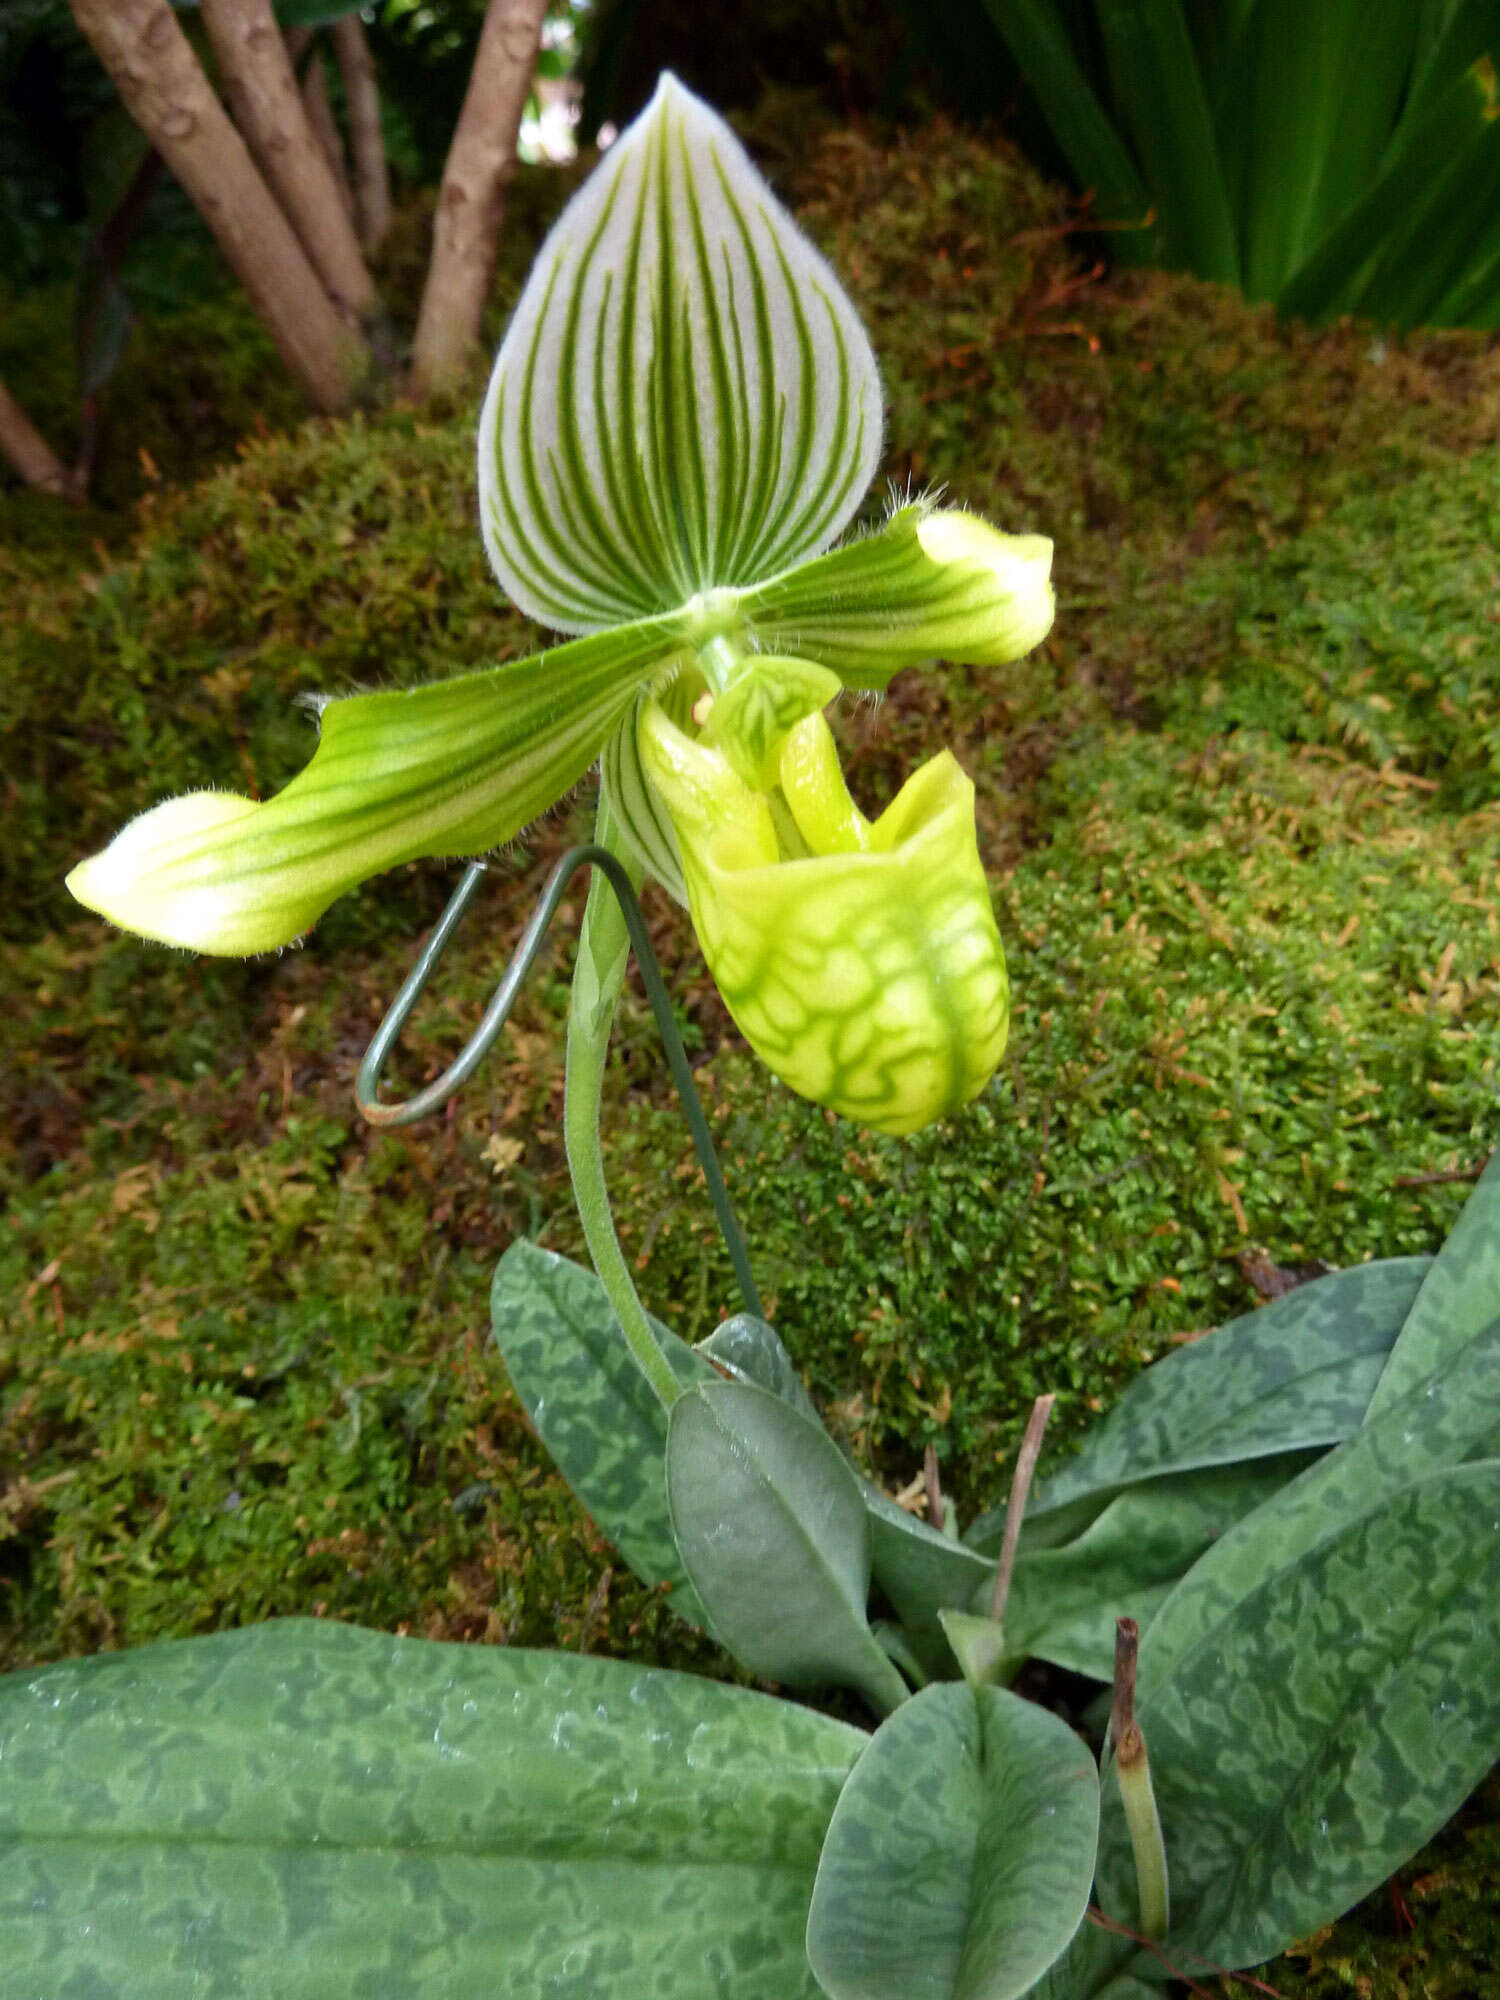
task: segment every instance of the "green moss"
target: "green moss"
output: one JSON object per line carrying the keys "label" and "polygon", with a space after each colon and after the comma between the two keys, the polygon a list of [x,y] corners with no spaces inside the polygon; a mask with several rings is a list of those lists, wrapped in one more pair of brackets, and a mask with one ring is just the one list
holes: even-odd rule
{"label": "green moss", "polygon": [[[1335,1261],[1436,1247],[1462,1203],[1465,1173],[1499,1140],[1500,856],[1493,570],[1500,359],[1466,335],[1377,349],[1360,329],[1289,333],[1210,287],[1146,274],[1105,287],[1071,258],[1056,199],[1007,154],[940,131],[887,145],[835,131],[794,172],[794,192],[870,319],[891,393],[892,471],[1057,539],[1058,630],[1018,669],[900,676],[887,702],[839,717],[854,789],[873,808],[941,741],[971,768],[1016,996],[1012,1052],[989,1094],[948,1130],[901,1145],[866,1138],[792,1099],[742,1056],[680,915],[655,899],[651,918],[777,1323],[837,1425],[892,1484],[910,1477],[930,1440],[965,1513],[993,1501],[1033,1394],[1056,1389],[1065,1439],[1151,1354],[1252,1304],[1243,1255]],[[352,1071],[454,872],[416,867],[341,902],[302,952],[246,966],[197,963],[112,936],[66,903],[61,873],[129,813],[194,784],[271,791],[311,747],[296,694],[402,683],[518,654],[534,641],[488,579],[474,523],[471,406],[421,417],[392,409],[255,439],[202,486],[150,500],[133,550],[18,589],[0,640],[0,724],[9,789],[0,1183],[12,1199],[0,1246],[10,1312],[0,1333],[0,1460],[25,1468],[0,1495],[0,1654],[13,1664],[299,1609],[447,1635],[571,1644],[703,1667],[717,1657],[620,1571],[547,1465],[483,1342],[488,1272],[518,1231],[577,1253],[560,1139],[561,1027],[578,892],[495,1058],[445,1119],[377,1138],[351,1117]],[[728,1274],[642,1002],[624,1008],[605,1117],[621,1230],[651,1305],[698,1335],[732,1302]],[[1417,1929],[1392,1933],[1379,1898],[1270,1977],[1285,1992],[1463,1993],[1443,1925],[1479,1925],[1464,1856],[1492,1857],[1493,1796],[1402,1878]],[[582,810],[555,815],[498,864],[405,1041],[396,1087],[438,1073],[475,1021],[545,864],[587,825]]]}

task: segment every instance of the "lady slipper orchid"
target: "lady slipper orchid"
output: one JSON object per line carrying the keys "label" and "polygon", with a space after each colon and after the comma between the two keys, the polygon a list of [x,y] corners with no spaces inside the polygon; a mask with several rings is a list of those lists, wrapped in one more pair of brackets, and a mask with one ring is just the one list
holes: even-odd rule
{"label": "lady slipper orchid", "polygon": [[1005,1048],[1009,989],[1002,950],[976,845],[973,786],[946,750],[922,767],[872,824],[849,798],[827,722],[816,709],[781,733],[777,755],[763,759],[758,775],[775,781],[756,790],[728,751],[689,736],[654,702],[647,702],[638,725],[642,763],[673,817],[694,925],[719,990],[746,1039],[768,1066],[800,1094],[885,1133],[906,1134],[963,1105],[986,1084]]}
{"label": "lady slipper orchid", "polygon": [[77,899],[138,934],[214,954],[243,955],[295,942],[339,895],[378,872],[414,858],[473,856],[514,837],[602,760],[605,797],[625,843],[692,911],[712,967],[748,1039],[794,1088],[887,1130],[908,1130],[973,1095],[992,1070],[1004,1041],[1005,974],[975,846],[971,786],[946,753],[923,768],[872,825],[849,802],[820,710],[842,690],[882,690],[899,669],[938,657],[986,667],[1014,661],[1042,639],[1053,618],[1049,541],[1002,534],[969,513],[909,502],[876,529],[832,548],[858,508],[882,454],[882,398],[874,357],[852,304],[716,115],[670,76],[565,210],[540,252],[497,357],[479,425],[480,523],[496,575],[523,612],[572,638],[531,658],[416,689],[325,702],[316,751],[303,772],[268,802],[203,791],[146,812],[68,877]]}

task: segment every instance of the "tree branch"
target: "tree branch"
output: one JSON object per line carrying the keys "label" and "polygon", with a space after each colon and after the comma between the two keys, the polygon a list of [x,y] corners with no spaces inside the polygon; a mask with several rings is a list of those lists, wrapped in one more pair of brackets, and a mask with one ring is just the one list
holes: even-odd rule
{"label": "tree branch", "polygon": [[361,240],[368,253],[377,252],[390,226],[391,204],[375,66],[358,13],[349,13],[331,24],[329,33],[343,79],[348,112],[350,145],[354,171],[353,190]]}
{"label": "tree branch", "polygon": [[76,503],[83,498],[80,481],[55,453],[5,386],[0,381],[0,452],[27,485],[37,491]]}
{"label": "tree branch", "polygon": [[311,128],[299,91],[290,56],[268,0],[202,0],[202,16],[220,68],[223,92],[255,158],[336,306],[352,321],[367,317],[378,308],[377,293],[330,165]]}
{"label": "tree branch", "polygon": [[[304,66],[301,85],[301,99],[310,128],[329,166],[341,203],[351,227],[356,226],[356,211],[342,136],[333,112],[327,88],[327,79],[320,48],[314,44]],[[305,46],[314,39],[311,30],[296,30],[286,38],[294,64]]]}
{"label": "tree branch", "polygon": [[288,365],[315,407],[329,412],[343,406],[370,359],[368,347],[340,317],[285,215],[270,193],[239,134],[214,93],[167,0],[72,0],[74,18],[113,80],[127,108],[198,207]]}
{"label": "tree branch", "polygon": [[433,246],[413,351],[413,386],[420,395],[434,393],[461,376],[478,342],[483,311],[493,279],[506,188],[515,170],[517,137],[532,77],[548,0],[490,0],[468,89],[447,159],[434,224]]}

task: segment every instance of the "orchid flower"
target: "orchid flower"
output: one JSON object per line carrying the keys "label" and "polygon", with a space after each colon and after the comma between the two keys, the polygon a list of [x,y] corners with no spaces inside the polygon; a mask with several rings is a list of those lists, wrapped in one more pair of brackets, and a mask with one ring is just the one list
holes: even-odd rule
{"label": "orchid flower", "polygon": [[844,690],[883,690],[897,670],[937,657],[984,666],[1012,662],[1041,640],[1053,619],[1049,541],[1002,534],[967,513],[906,503],[878,529],[833,547],[859,507],[883,452],[882,394],[870,342],[831,268],[778,204],[725,124],[670,75],[564,211],[537,258],[497,358],[479,425],[480,522],[494,571],[517,607],[567,640],[528,659],[415,689],[327,701],[309,765],[270,801],[199,791],[145,812],[67,878],[77,899],[139,935],[222,955],[258,953],[296,941],[336,897],[376,873],[416,858],[475,856],[508,840],[561,798],[602,758],[604,797],[624,847],[690,909],[711,968],[750,1043],[796,1090],[889,1131],[910,1130],[973,1096],[992,1072],[1005,1040],[1005,968],[976,848],[972,788],[946,751],[921,770],[872,824],[849,801],[822,709]]}

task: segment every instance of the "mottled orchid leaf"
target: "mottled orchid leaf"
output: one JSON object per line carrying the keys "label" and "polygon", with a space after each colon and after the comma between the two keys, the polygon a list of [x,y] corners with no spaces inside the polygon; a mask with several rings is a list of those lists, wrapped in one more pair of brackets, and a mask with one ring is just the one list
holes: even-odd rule
{"label": "mottled orchid leaf", "polygon": [[1099,1805],[1098,1777],[1089,1751],[1062,1720],[1002,1689],[947,1683],[922,1690],[882,1724],[861,1755],[840,1797],[823,1847],[808,1925],[808,1954],[819,1983],[831,2000],[1011,2000],[1026,1992],[1067,1947],[1084,1917],[1094,1869]]}
{"label": "mottled orchid leaf", "polygon": [[[869,1523],[872,1575],[906,1626],[936,1633],[938,1609],[967,1607],[977,1590],[992,1580],[995,1566],[911,1514],[870,1481],[856,1474]],[[813,1423],[822,1423],[780,1338],[769,1324],[744,1313],[723,1322],[696,1350],[736,1376],[776,1395]]]}
{"label": "mottled orchid leaf", "polygon": [[1004,1624],[1007,1655],[1038,1658],[1108,1683],[1113,1674],[1117,1618],[1131,1617],[1144,1632],[1176,1585],[1228,1529],[1274,1496],[1309,1463],[1309,1454],[1297,1453],[1167,1476],[1119,1492],[1080,1536],[1060,1548],[1028,1551],[1024,1535],[1009,1589]]}
{"label": "mottled orchid leaf", "polygon": [[[668,1586],[673,1610],[699,1627],[707,1621],[672,1537],[664,1467],[667,1415],[632,1356],[600,1280],[574,1262],[518,1238],[500,1259],[490,1293],[493,1337],[521,1401],[558,1468],[607,1539],[645,1583]],[[712,1365],[653,1319],[653,1330],[683,1387],[719,1379]]]}
{"label": "mottled orchid leaf", "polygon": [[750,1313],[739,1313],[721,1322],[708,1337],[698,1344],[696,1351],[740,1381],[748,1382],[782,1399],[810,1422],[821,1427],[821,1420],[780,1337],[770,1323]]}
{"label": "mottled orchid leaf", "polygon": [[669,1417],[666,1463],[667,1489],[676,1544],[715,1636],[751,1671],[792,1687],[848,1685],[883,1713],[905,1699],[906,1685],[870,1630],[866,1613],[870,1573],[869,1530],[855,1475],[824,1431],[780,1398],[748,1383],[717,1379],[678,1398]]}
{"label": "mottled orchid leaf", "polygon": [[[1382,1369],[1431,1264],[1428,1258],[1410,1257],[1363,1264],[1317,1279],[1173,1352],[1135,1378],[1074,1459],[1034,1489],[1026,1517],[1040,1529],[1046,1517],[1163,1475],[1338,1443],[1359,1427]],[[1000,1511],[976,1520],[965,1539],[983,1551],[998,1550],[1005,1519]]]}
{"label": "mottled orchid leaf", "polygon": [[[1371,1515],[1408,1486],[1459,1465],[1500,1430],[1500,1320],[1499,1316],[1443,1368],[1310,1467],[1219,1538],[1162,1606],[1143,1639],[1140,1658],[1141,1686],[1162,1682],[1182,1658],[1197,1651],[1207,1636],[1233,1618],[1240,1602],[1310,1556],[1320,1542]],[[1316,1670],[1323,1649],[1312,1646],[1305,1656]]]}
{"label": "mottled orchid leaf", "polygon": [[1485,1329],[1500,1311],[1500,1154],[1495,1153],[1436,1258],[1431,1263],[1369,1402],[1368,1418],[1375,1419],[1439,1367],[1463,1344]]}
{"label": "mottled orchid leaf", "polygon": [[[1263,1572],[1234,1596],[1212,1592],[1217,1614],[1158,1653],[1148,1633],[1141,1654],[1137,1715],[1147,1740],[1171,1873],[1172,1919],[1166,1954],[1192,1965],[1191,1953],[1234,1968],[1258,1963],[1347,1910],[1436,1834],[1500,1753],[1500,1462],[1486,1461],[1405,1484],[1351,1518],[1327,1511],[1296,1560],[1282,1564],[1271,1547]],[[1100,1894],[1108,1913],[1129,1924],[1135,1903],[1128,1837],[1109,1786],[1100,1857]],[[1195,1589],[1195,1571],[1177,1595],[1185,1601]],[[1253,1543],[1254,1520],[1238,1532]]]}
{"label": "mottled orchid leaf", "polygon": [[586,1657],[391,1637],[318,1620],[292,1620],[13,1674],[0,1681],[0,1993],[8,2000],[73,1993],[136,2000],[449,2000],[648,1993],[672,2000],[731,1990],[739,2000],[817,2000],[803,1934],[821,1842],[844,1779],[867,1738],[857,1729],[763,1695],[689,1676]]}

